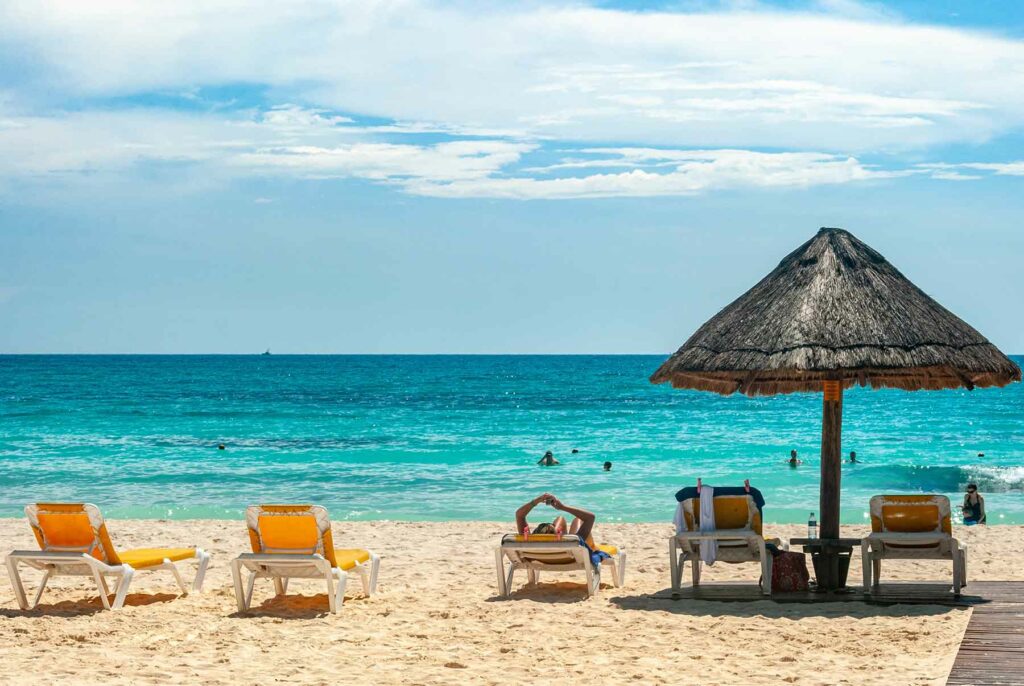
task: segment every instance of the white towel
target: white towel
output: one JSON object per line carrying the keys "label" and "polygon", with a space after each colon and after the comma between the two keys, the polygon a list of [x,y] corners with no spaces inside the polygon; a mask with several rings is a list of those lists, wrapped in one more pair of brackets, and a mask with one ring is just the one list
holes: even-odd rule
{"label": "white towel", "polygon": [[[703,485],[700,490],[700,532],[715,531],[714,496],[714,490],[711,486]],[[717,542],[713,540],[700,540],[700,552],[701,560],[710,566],[716,561],[717,549]]]}

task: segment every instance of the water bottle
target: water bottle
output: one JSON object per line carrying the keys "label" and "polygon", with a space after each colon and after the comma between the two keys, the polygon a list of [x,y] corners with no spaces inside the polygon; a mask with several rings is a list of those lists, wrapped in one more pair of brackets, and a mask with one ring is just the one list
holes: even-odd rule
{"label": "water bottle", "polygon": [[817,525],[815,514],[811,511],[808,523],[808,533],[807,538],[812,540],[818,538]]}

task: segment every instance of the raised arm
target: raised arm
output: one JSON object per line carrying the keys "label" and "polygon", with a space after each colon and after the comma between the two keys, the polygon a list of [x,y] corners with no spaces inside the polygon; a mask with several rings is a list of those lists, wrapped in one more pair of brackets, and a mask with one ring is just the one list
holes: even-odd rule
{"label": "raised arm", "polygon": [[582,539],[587,540],[590,538],[596,518],[595,514],[586,510],[564,504],[556,498],[550,503],[554,508],[568,513],[579,519],[581,523],[577,533]]}
{"label": "raised arm", "polygon": [[526,517],[532,509],[545,500],[554,498],[550,494],[544,493],[521,506],[515,513],[516,523],[516,529],[517,533],[522,533],[523,529],[528,526]]}

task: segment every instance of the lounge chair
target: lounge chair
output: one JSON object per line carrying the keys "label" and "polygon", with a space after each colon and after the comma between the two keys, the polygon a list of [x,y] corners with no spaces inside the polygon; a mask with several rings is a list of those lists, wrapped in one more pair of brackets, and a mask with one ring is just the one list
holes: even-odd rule
{"label": "lounge chair", "polygon": [[[624,583],[626,552],[614,546],[598,545],[594,549],[606,555],[599,564],[595,564],[588,548],[583,545],[579,536],[572,534],[531,534],[527,536],[508,534],[503,537],[501,543],[495,550],[499,596],[506,598],[511,594],[513,577],[517,569],[527,569],[529,583],[536,584],[542,571],[565,571],[582,570],[586,573],[588,597],[597,594],[601,581],[601,566],[611,567],[613,586],[618,587]],[[507,570],[505,564],[506,557],[509,562]]]}
{"label": "lounge chair", "polygon": [[[183,594],[188,594],[189,590],[174,562],[192,559],[199,565],[190,590],[200,592],[210,556],[200,548],[150,548],[119,551],[113,545],[99,509],[93,504],[71,504],[39,503],[25,508],[27,518],[40,547],[39,551],[19,550],[11,552],[5,560],[18,604],[23,611],[36,608],[49,580],[57,576],[91,576],[95,581],[101,602],[106,609],[118,609],[122,607],[135,571],[171,570]],[[33,602],[29,605],[19,570],[20,563],[44,572]],[[118,578],[113,604],[107,599],[110,593],[105,577]]]}
{"label": "lounge chair", "polygon": [[[325,582],[331,613],[337,613],[343,604],[348,572],[357,573],[361,578],[364,594],[369,596],[375,593],[380,560],[373,552],[362,549],[336,549],[333,542],[330,519],[325,507],[309,505],[261,505],[247,507],[246,522],[253,552],[240,555],[231,564],[237,605],[240,612],[248,610],[251,605],[256,578],[268,578],[273,580],[277,596],[287,592],[288,580],[294,578],[319,579]],[[247,588],[243,590],[242,569],[249,571]]]}
{"label": "lounge chair", "polygon": [[[716,561],[731,564],[757,561],[761,567],[761,578],[759,582],[763,594],[769,595],[771,591],[772,556],[768,553],[762,531],[761,505],[765,502],[757,489],[749,487],[717,488],[713,494],[715,530],[700,531],[700,503],[699,488],[687,487],[677,493],[680,511],[676,517],[677,533],[670,538],[670,568],[672,591],[679,591],[686,562],[690,561],[693,587],[699,586],[701,575],[700,541],[709,540],[717,542]],[[771,539],[773,544],[785,547],[776,539]]]}
{"label": "lounge chair", "polygon": [[950,501],[944,495],[878,495],[870,499],[871,534],[861,541],[864,592],[869,593],[879,584],[882,559],[929,559],[948,560],[952,562],[953,592],[958,595],[967,582],[966,571],[967,547],[952,536]]}

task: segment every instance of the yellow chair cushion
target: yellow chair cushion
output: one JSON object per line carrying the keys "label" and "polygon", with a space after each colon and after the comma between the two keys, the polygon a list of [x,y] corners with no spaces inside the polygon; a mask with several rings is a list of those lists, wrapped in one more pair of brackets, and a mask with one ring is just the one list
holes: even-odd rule
{"label": "yellow chair cushion", "polygon": [[616,546],[600,544],[596,546],[596,550],[607,553],[609,555],[615,557],[618,553],[618,549]]}
{"label": "yellow chair cushion", "polygon": [[142,569],[162,564],[165,558],[173,562],[188,559],[195,557],[195,548],[146,548],[144,549],[136,549],[118,552],[121,562],[129,565],[135,569]]}
{"label": "yellow chair cushion", "polygon": [[359,564],[364,563],[370,560],[370,555],[369,551],[362,549],[336,549],[334,550],[337,567],[345,571],[354,568]]}

